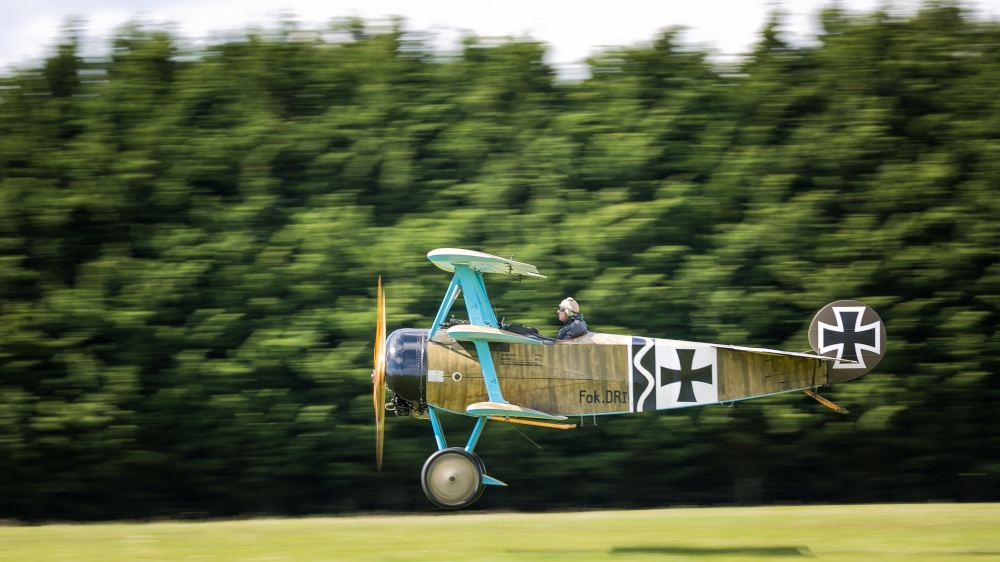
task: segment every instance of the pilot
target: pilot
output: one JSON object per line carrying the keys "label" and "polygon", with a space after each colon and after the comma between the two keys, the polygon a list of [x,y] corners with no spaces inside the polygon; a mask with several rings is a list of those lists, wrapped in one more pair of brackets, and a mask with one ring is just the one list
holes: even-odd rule
{"label": "pilot", "polygon": [[558,333],[557,339],[562,340],[574,338],[581,336],[587,333],[588,329],[587,325],[582,314],[579,313],[580,309],[579,304],[572,297],[568,297],[560,303],[557,312],[558,318],[563,324]]}

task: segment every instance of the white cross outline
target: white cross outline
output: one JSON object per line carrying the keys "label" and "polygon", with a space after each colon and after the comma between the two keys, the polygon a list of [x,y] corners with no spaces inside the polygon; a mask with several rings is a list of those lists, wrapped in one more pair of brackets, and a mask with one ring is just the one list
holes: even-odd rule
{"label": "white cross outline", "polygon": [[[836,351],[837,361],[832,368],[847,369],[867,369],[861,350],[873,351],[876,355],[881,355],[881,339],[880,320],[866,325],[862,325],[862,319],[867,307],[861,306],[859,307],[833,307],[832,309],[837,319],[837,326],[818,321],[818,345],[820,355],[825,354],[831,351]],[[845,332],[844,323],[842,316],[842,312],[857,312],[854,330],[856,332],[874,330],[875,336],[875,347],[855,342],[855,349],[858,359],[858,363],[844,363],[840,361],[843,355],[845,344],[841,343],[824,346],[824,334],[826,330],[843,333]]]}

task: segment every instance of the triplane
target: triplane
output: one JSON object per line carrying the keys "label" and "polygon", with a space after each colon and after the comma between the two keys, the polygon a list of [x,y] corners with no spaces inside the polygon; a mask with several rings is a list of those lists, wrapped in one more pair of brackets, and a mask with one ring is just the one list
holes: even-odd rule
{"label": "triplane", "polygon": [[[533,265],[470,250],[447,248],[432,250],[427,257],[440,268],[454,274],[430,329],[398,329],[386,338],[385,300],[380,278],[377,299],[378,313],[373,378],[377,431],[376,460],[381,469],[385,411],[430,420],[438,448],[425,462],[421,475],[422,487],[432,503],[444,508],[462,508],[478,500],[487,485],[507,485],[486,474],[485,464],[473,451],[488,420],[566,429],[577,427],[567,421],[574,417],[633,413],[732,402],[790,392],[804,392],[836,411],[847,412],[816,393],[819,387],[856,379],[877,365],[885,352],[886,334],[883,322],[871,308],[857,301],[838,301],[821,308],[809,326],[809,342],[815,354],[645,337],[590,332],[573,340],[555,341],[521,325],[499,323],[485,291],[483,273],[544,278]],[[464,447],[448,447],[438,418],[441,411],[476,417],[476,423]],[[461,293],[469,320],[445,320]],[[390,402],[385,402],[386,388],[395,393]]]}

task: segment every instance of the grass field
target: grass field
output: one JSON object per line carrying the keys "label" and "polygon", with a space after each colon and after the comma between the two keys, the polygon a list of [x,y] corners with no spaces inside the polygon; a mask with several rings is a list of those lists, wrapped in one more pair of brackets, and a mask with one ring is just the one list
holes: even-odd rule
{"label": "grass field", "polygon": [[915,504],[903,505],[766,507],[744,508],[681,508],[660,510],[568,512],[541,514],[474,514],[443,512],[439,515],[266,519],[193,523],[177,522],[26,526],[0,526],[0,560],[24,562],[281,561],[380,560],[390,561],[653,560],[739,561],[814,559],[842,561],[1000,561],[1000,504]]}

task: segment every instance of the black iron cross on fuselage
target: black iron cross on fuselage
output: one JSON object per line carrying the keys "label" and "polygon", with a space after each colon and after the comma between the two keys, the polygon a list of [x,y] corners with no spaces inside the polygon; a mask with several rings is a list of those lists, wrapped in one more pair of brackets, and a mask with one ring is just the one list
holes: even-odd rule
{"label": "black iron cross on fuselage", "polygon": [[693,382],[712,384],[712,365],[692,369],[696,349],[677,349],[680,369],[676,370],[663,366],[659,366],[661,386],[681,382],[681,387],[677,402],[698,402],[694,393]]}

